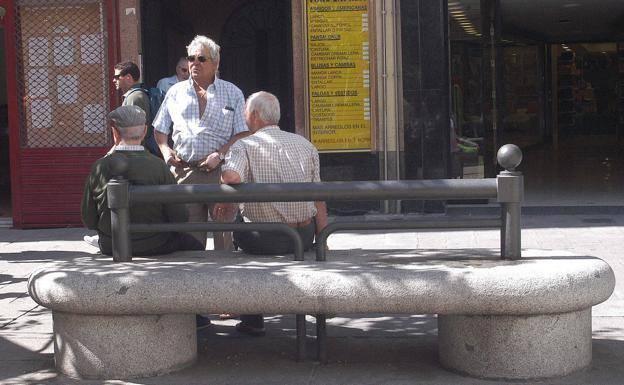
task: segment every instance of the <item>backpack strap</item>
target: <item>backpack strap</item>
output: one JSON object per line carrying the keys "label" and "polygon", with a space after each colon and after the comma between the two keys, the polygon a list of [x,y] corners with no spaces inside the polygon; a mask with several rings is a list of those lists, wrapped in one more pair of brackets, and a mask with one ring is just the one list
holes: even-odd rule
{"label": "backpack strap", "polygon": [[141,91],[144,92],[149,98],[149,92],[146,88],[140,87],[136,87],[138,88],[131,88],[129,91],[128,96],[132,94],[137,91]]}

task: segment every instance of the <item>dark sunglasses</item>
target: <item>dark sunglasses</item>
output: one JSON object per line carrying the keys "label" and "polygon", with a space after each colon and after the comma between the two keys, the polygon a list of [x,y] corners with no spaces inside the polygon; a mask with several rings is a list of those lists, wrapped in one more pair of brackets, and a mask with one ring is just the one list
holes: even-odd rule
{"label": "dark sunglasses", "polygon": [[119,80],[120,77],[125,76],[125,74],[117,74],[113,76],[114,81],[115,80]]}
{"label": "dark sunglasses", "polygon": [[189,62],[193,62],[197,59],[199,62],[203,63],[207,61],[207,59],[205,56],[201,55],[190,55],[186,57]]}

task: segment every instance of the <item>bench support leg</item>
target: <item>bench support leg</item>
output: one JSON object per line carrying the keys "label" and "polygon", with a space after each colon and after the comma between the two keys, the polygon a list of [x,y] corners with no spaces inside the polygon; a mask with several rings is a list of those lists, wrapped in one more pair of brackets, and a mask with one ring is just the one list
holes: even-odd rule
{"label": "bench support leg", "polygon": [[161,375],[181,369],[195,363],[197,356],[197,338],[194,314],[172,315],[118,316],[72,314],[57,312],[53,312],[54,343],[55,361],[57,369],[62,373],[70,377],[90,379],[123,379]]}
{"label": "bench support leg", "polygon": [[482,315],[471,316],[453,315],[439,315],[438,322],[439,354],[442,365],[452,370],[480,378],[524,380],[563,376],[586,367],[591,364],[592,348],[591,308],[579,311],[561,314],[504,316]]}

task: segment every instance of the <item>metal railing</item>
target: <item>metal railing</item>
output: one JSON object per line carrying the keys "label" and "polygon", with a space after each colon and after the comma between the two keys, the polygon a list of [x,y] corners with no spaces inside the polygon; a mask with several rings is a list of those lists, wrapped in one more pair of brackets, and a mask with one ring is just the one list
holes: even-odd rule
{"label": "metal railing", "polygon": [[[523,199],[523,175],[515,170],[522,160],[522,153],[517,146],[508,144],[500,148],[497,155],[498,162],[505,169],[496,178],[393,181],[371,181],[224,185],[172,185],[132,186],[122,176],[128,166],[120,156],[113,173],[120,176],[111,180],[108,185],[108,202],[111,214],[113,260],[119,262],[132,261],[130,234],[134,232],[203,231],[281,231],[293,239],[295,260],[304,260],[303,243],[297,231],[283,223],[178,223],[136,224],[130,223],[130,209],[133,204],[158,203],[255,202],[317,201],[390,200],[439,200],[496,199],[501,206],[500,218],[471,219],[443,218],[421,220],[336,222],[328,225],[317,237],[316,261],[324,261],[327,237],[335,231],[351,230],[439,228],[466,228],[501,227],[501,259],[521,259],[521,203]],[[319,359],[324,362],[325,352],[325,316],[317,314],[317,328]],[[305,345],[305,315],[297,315],[298,358],[302,358]]]}

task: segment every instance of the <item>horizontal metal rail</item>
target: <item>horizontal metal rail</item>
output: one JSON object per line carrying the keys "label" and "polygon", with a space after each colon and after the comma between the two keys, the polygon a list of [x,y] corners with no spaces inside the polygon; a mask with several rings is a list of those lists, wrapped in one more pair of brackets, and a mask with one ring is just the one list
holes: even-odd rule
{"label": "horizontal metal rail", "polygon": [[226,223],[214,222],[208,223],[171,223],[149,224],[130,224],[129,227],[130,232],[188,232],[211,231],[261,231],[280,232],[285,234],[293,240],[295,261],[304,261],[304,247],[301,238],[296,230],[285,223],[251,222]]}
{"label": "horizontal metal rail", "polygon": [[337,231],[354,230],[375,230],[379,229],[388,230],[411,229],[462,228],[501,228],[501,217],[490,218],[470,219],[464,217],[460,218],[455,218],[441,218],[421,220],[399,220],[377,221],[347,222],[334,222],[326,226],[319,234],[316,238],[316,261],[326,261],[326,247],[328,236]]}
{"label": "horizontal metal rail", "polygon": [[[297,231],[284,223],[202,223],[130,224],[130,206],[139,203],[277,202],[311,201],[406,200],[495,199],[501,204],[501,217],[480,219],[448,218],[419,220],[343,222],[330,223],[317,237],[317,260],[324,261],[327,237],[335,231],[350,230],[441,228],[470,228],[501,227],[501,258],[506,259],[521,259],[521,205],[524,189],[522,173],[514,171],[523,158],[519,147],[507,144],[501,147],[497,154],[498,163],[506,170],[493,179],[458,180],[454,179],[398,181],[375,181],[218,185],[187,185],[131,186],[123,176],[128,163],[120,156],[113,173],[119,176],[109,181],[107,194],[111,216],[113,259],[117,262],[132,261],[130,232],[184,231],[278,231],[288,234],[295,243],[295,260],[303,260],[303,244]],[[326,315],[317,314],[317,354],[321,362],[326,362]],[[298,314],[296,318],[297,338],[297,355],[300,360],[305,359],[305,315]]]}
{"label": "horizontal metal rail", "polygon": [[373,181],[294,183],[258,183],[234,185],[169,185],[147,186],[130,186],[130,204],[141,203],[190,203],[213,202],[277,202],[300,201],[345,201],[368,200],[436,200],[461,199],[480,199],[497,198],[497,179],[489,179],[462,180],[452,179],[401,181]]}

